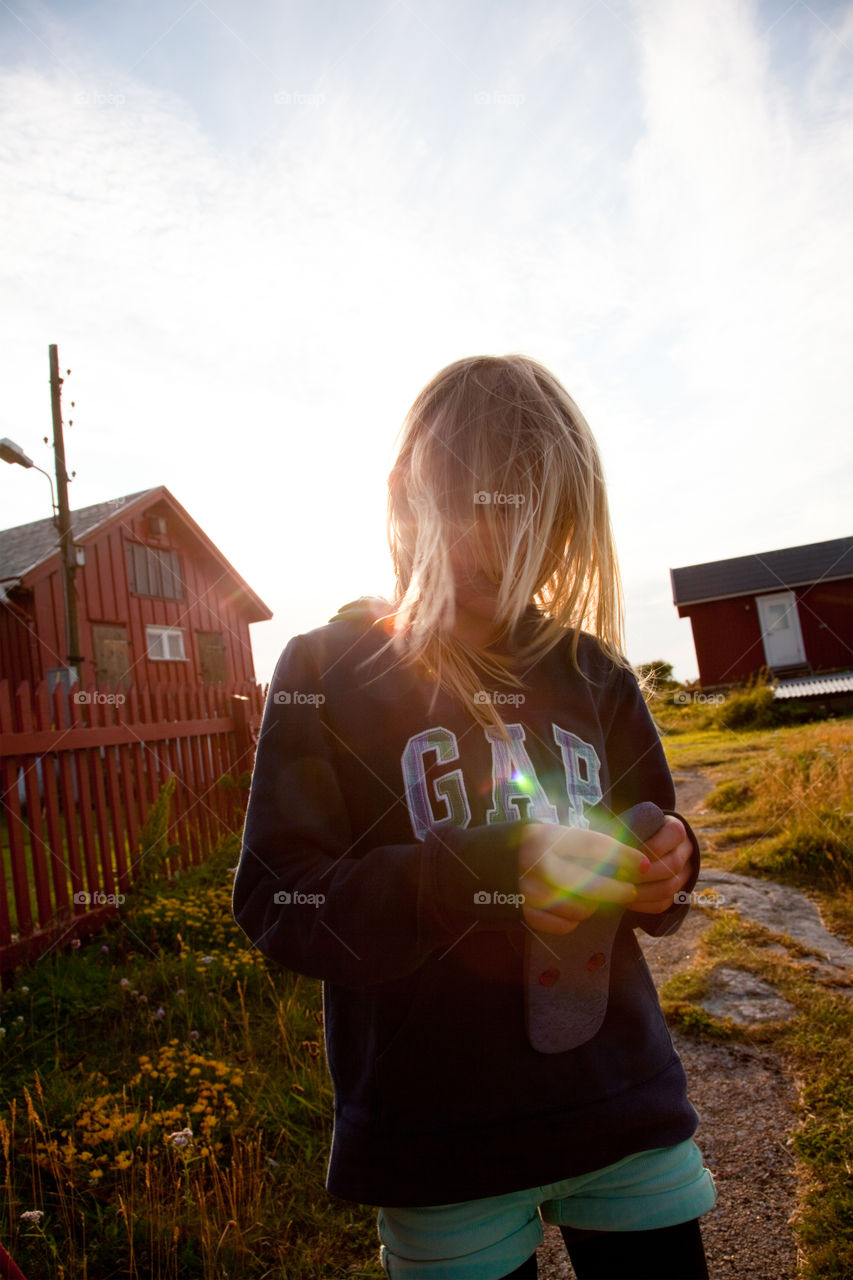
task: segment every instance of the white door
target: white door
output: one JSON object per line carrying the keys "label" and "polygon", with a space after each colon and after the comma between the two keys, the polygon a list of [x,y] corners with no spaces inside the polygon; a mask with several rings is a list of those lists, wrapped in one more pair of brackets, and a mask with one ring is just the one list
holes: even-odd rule
{"label": "white door", "polygon": [[771,669],[797,665],[805,662],[805,654],[795,595],[790,590],[756,597],[758,611],[767,666]]}

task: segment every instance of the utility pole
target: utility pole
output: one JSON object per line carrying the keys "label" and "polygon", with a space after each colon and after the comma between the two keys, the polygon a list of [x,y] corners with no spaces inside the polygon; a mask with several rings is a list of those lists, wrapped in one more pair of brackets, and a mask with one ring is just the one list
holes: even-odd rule
{"label": "utility pole", "polygon": [[59,377],[58,350],[56,343],[49,346],[50,378],[58,509],[57,524],[60,537],[62,561],[66,619],[66,660],[68,665],[76,669],[79,682],[83,658],[80,651],[77,596],[75,582],[76,556],[72,535],[71,518],[68,497],[68,475],[66,465],[61,406],[61,388],[63,380]]}

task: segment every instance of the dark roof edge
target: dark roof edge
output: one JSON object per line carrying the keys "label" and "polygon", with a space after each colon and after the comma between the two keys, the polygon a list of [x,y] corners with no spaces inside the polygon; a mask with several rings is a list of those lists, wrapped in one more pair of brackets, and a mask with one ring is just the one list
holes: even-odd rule
{"label": "dark roof edge", "polygon": [[825,582],[839,581],[852,578],[850,571],[836,575],[824,576],[817,579],[812,577],[796,582],[781,582],[771,586],[746,589],[707,596],[676,599],[675,591],[673,582],[673,604],[679,606],[713,602],[719,600],[758,596],[778,593],[805,586],[818,586]]}

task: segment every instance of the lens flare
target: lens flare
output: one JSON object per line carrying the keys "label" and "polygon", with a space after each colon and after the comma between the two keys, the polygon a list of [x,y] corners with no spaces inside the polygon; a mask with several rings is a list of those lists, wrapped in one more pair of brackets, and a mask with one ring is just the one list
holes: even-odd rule
{"label": "lens flare", "polygon": [[520,771],[516,769],[511,776],[514,783],[515,783],[522,794],[531,795],[535,793],[535,786],[534,782]]}

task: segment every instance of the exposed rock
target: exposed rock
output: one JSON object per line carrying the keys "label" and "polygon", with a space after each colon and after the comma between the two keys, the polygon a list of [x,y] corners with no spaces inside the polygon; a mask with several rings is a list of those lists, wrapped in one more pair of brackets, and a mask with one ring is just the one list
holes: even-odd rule
{"label": "exposed rock", "polygon": [[790,937],[830,964],[844,970],[853,969],[853,949],[824,928],[816,905],[798,890],[775,883],[703,866],[696,890],[715,891],[724,907],[733,909],[776,932]]}
{"label": "exposed rock", "polygon": [[715,1017],[728,1018],[742,1025],[747,1025],[770,1021],[786,1020],[795,1015],[796,1009],[780,995],[777,988],[770,983],[743,969],[717,968],[711,976],[712,990],[701,1002],[703,1008]]}

